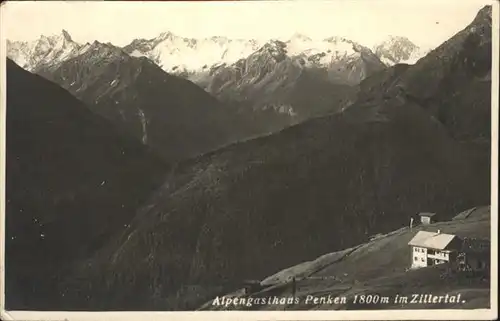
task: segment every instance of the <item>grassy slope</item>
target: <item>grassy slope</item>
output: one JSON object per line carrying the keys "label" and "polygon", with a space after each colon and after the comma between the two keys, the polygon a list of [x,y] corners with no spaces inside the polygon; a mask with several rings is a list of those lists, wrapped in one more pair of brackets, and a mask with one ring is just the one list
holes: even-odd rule
{"label": "grassy slope", "polygon": [[[294,275],[297,279],[297,296],[301,298],[301,304],[285,307],[289,309],[357,309],[422,308],[488,308],[490,300],[489,282],[476,279],[465,279],[446,273],[446,267],[442,266],[406,271],[411,261],[408,242],[419,230],[435,231],[439,229],[444,233],[450,233],[465,237],[490,238],[490,207],[479,207],[464,219],[459,216],[455,219],[426,226],[417,226],[410,231],[408,227],[404,227],[374,240],[346,250],[327,254],[313,261],[305,262],[277,273],[263,280],[261,284],[270,286],[254,296],[292,296],[290,282]],[[431,293],[435,295],[456,294],[461,293],[464,304],[431,305],[427,304],[411,304],[403,305],[394,303],[379,305],[307,305],[303,302],[307,295],[322,296],[346,296],[348,303],[354,294],[376,294],[393,297],[397,294],[409,296],[414,293]],[[260,306],[266,310],[276,310],[277,306]],[[210,302],[203,309],[210,307]],[[234,295],[242,295],[240,291]]]}

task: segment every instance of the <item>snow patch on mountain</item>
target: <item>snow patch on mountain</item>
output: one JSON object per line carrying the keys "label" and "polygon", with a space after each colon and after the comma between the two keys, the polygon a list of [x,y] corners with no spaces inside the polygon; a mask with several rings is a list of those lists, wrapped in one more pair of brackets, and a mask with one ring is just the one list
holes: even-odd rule
{"label": "snow patch on mountain", "polygon": [[134,57],[144,56],[155,62],[166,71],[174,73],[188,72],[208,70],[212,65],[225,63],[231,64],[257,50],[263,44],[255,40],[229,39],[225,37],[214,37],[201,39],[183,38],[168,32],[150,40],[141,39],[137,39],[123,49]]}
{"label": "snow patch on mountain", "polygon": [[242,59],[246,59],[250,55],[263,49],[274,58],[283,59],[285,55],[289,57],[302,57],[304,66],[315,66],[326,67],[338,62],[351,62],[360,58],[362,52],[373,54],[369,49],[347,39],[339,37],[333,37],[322,40],[314,40],[304,35],[296,33],[285,42],[277,40],[261,41],[253,39],[229,39],[225,37],[215,37],[200,39],[183,38],[169,32],[152,39],[136,39],[123,49],[132,56],[145,56],[157,63],[164,70],[171,73],[192,75],[205,72],[222,65],[231,65]]}
{"label": "snow patch on mountain", "polygon": [[141,123],[142,133],[142,137],[141,142],[142,140],[143,144],[147,144],[148,140],[147,129],[147,121],[146,116],[143,110],[139,108],[138,113]]}
{"label": "snow patch on mountain", "polygon": [[356,55],[357,51],[354,50],[353,43],[343,38],[329,38],[318,42],[300,35],[294,35],[291,39],[287,41],[287,49],[290,56],[303,56],[310,58],[318,55],[318,59],[315,62],[325,66],[333,61],[331,60],[338,60],[352,55]]}

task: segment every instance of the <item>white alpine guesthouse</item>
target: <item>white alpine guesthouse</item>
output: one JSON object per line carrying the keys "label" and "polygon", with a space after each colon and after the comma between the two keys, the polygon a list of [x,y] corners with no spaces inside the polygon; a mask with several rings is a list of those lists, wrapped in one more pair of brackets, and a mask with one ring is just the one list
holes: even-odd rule
{"label": "white alpine guesthouse", "polygon": [[411,253],[412,255],[412,261],[411,268],[418,268],[450,262],[454,258],[451,258],[452,253],[456,252],[457,247],[460,242],[459,238],[454,235],[442,233],[438,230],[437,232],[419,231],[411,240],[408,244],[412,247]]}

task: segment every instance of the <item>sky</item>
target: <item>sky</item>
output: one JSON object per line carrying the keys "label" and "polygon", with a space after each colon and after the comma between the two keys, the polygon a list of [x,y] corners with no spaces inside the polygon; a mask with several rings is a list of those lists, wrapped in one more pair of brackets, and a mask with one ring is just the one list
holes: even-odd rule
{"label": "sky", "polygon": [[136,38],[154,38],[162,32],[169,31],[180,36],[198,38],[217,36],[225,36],[230,38],[257,39],[265,40],[273,38],[285,40],[297,32],[315,39],[322,39],[333,36],[341,36],[358,42],[366,46],[371,46],[384,40],[390,35],[405,36],[418,45],[424,48],[433,48],[444,42],[471,22],[480,8],[493,2],[485,0],[350,0],[284,0],[278,1],[188,2],[174,2],[62,1],[58,2],[42,1],[16,1],[3,3],[2,18],[6,38],[13,40],[34,40],[42,34],[47,36],[60,33],[62,29],[67,30],[75,41],[82,43],[95,41],[110,42],[119,46],[124,46]]}

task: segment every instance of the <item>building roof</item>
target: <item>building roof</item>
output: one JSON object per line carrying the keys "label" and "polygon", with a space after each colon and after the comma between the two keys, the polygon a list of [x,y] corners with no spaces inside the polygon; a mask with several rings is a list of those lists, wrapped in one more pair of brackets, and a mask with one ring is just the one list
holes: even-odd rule
{"label": "building roof", "polygon": [[418,246],[422,247],[442,250],[446,248],[456,236],[454,235],[442,233],[423,231],[419,231],[410,241],[408,244],[412,246]]}
{"label": "building roof", "polygon": [[435,215],[436,215],[436,213],[422,212],[424,213],[419,213],[420,216],[426,216],[431,217]]}

